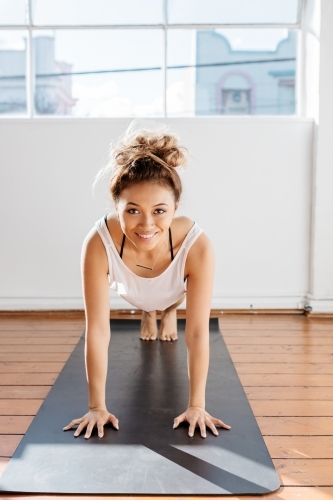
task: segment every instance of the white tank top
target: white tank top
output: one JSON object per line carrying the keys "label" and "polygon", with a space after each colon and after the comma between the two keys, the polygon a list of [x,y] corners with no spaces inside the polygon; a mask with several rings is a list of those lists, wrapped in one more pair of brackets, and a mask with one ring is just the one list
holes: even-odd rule
{"label": "white tank top", "polygon": [[174,304],[184,296],[186,292],[186,283],[184,280],[184,273],[186,258],[189,250],[198,237],[204,231],[195,223],[191,227],[173,260],[164,272],[158,276],[153,278],[147,278],[138,276],[128,268],[121,258],[116,248],[106,225],[104,217],[94,224],[95,225],[105,247],[107,255],[109,268],[109,281],[111,289],[116,291],[121,297],[132,305],[147,312],[157,310],[162,311]]}

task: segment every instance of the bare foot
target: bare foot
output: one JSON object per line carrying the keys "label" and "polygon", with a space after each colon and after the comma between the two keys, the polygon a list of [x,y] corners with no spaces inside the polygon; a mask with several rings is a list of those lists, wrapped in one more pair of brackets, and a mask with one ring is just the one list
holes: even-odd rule
{"label": "bare foot", "polygon": [[177,330],[177,313],[176,308],[170,311],[166,311],[162,312],[161,317],[161,325],[159,335],[159,339],[162,341],[173,341],[178,339]]}
{"label": "bare foot", "polygon": [[143,311],[142,314],[141,324],[140,329],[140,339],[145,340],[156,340],[157,338],[158,332],[156,320],[156,311],[153,311],[148,313]]}

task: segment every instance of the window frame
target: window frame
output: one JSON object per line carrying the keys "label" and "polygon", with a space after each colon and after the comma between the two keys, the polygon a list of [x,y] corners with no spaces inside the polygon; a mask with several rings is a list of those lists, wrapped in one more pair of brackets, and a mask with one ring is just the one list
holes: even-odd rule
{"label": "window frame", "polygon": [[[34,25],[32,21],[32,0],[25,0],[26,8],[25,7],[26,23],[23,25],[4,25],[0,24],[0,31],[8,30],[12,31],[19,30],[25,30],[27,34],[26,79],[26,91],[27,113],[20,115],[14,115],[0,116],[0,120],[17,119],[24,120],[28,119],[39,120],[37,119],[58,120],[62,118],[68,120],[94,120],[97,118],[54,115],[38,115],[34,110],[35,79],[33,45],[33,33],[37,31],[50,30],[99,30],[104,29],[116,30],[120,29],[124,30],[129,29],[163,29],[163,58],[162,62],[163,82],[163,114],[159,119],[170,118],[167,113],[167,102],[166,98],[167,84],[167,35],[169,30],[175,30],[179,29],[188,30],[237,29],[241,28],[264,29],[276,29],[280,28],[293,29],[298,31],[298,46],[296,80],[295,84],[296,106],[296,111],[294,117],[300,117],[300,111],[302,107],[303,98],[302,93],[302,87],[297,76],[302,74],[303,61],[302,24],[304,4],[304,0],[298,0],[297,19],[296,23],[252,23],[230,24],[226,23],[208,24],[173,24],[168,22],[168,0],[162,0],[163,6],[163,14],[164,22],[153,24],[130,24],[114,25],[110,24],[100,25],[72,25],[68,24],[60,25]],[[105,119],[119,119],[114,117]],[[272,117],[281,115],[268,115]]]}

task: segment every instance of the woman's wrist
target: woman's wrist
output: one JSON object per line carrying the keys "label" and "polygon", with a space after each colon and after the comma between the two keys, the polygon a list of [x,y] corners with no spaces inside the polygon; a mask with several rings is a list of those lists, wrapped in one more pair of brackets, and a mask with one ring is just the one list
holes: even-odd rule
{"label": "woman's wrist", "polygon": [[201,406],[195,405],[190,405],[189,404],[188,409],[200,409],[204,411],[205,411],[205,405]]}
{"label": "woman's wrist", "polygon": [[90,406],[89,404],[89,411],[108,411],[105,405],[100,405]]}

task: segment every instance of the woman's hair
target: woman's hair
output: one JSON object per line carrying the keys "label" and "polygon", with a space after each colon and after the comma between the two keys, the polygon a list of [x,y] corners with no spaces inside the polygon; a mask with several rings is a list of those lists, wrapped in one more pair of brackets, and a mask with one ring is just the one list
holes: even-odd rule
{"label": "woman's hair", "polygon": [[165,127],[144,128],[140,127],[136,130],[132,123],[124,135],[116,145],[111,144],[110,159],[106,170],[112,170],[112,175],[109,186],[113,201],[117,202],[122,191],[128,187],[143,182],[155,182],[169,188],[173,193],[176,203],[179,202],[182,191],[182,184],[176,168],[181,167],[186,165],[186,159],[187,149],[179,145],[177,137],[173,134],[167,131]]}

